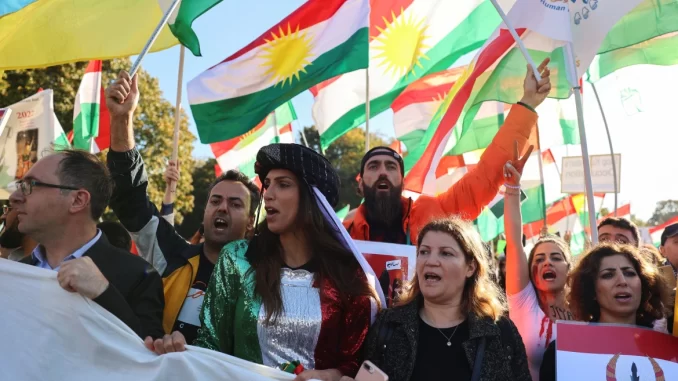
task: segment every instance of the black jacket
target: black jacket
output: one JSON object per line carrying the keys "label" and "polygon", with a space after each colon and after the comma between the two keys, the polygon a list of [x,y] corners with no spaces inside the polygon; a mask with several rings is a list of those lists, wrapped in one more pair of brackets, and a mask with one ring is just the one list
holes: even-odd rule
{"label": "black jacket", "polygon": [[[141,258],[111,245],[103,234],[98,240],[83,256],[89,256],[109,282],[109,287],[98,297],[94,301],[117,317],[142,338],[149,336],[155,338],[162,337],[164,333],[162,327],[162,315],[164,306],[163,287],[161,278],[151,265]],[[31,254],[20,261],[33,266],[37,264],[37,259]]]}
{"label": "black jacket", "polygon": [[[372,362],[389,376],[389,381],[410,381],[416,360],[419,329],[419,317],[420,303],[413,302],[406,305],[380,311],[375,323],[370,330],[366,342],[366,359]],[[481,369],[481,381],[531,381],[525,348],[521,338],[514,324],[507,318],[503,317],[496,323],[490,319],[480,318],[472,315],[467,317],[469,325],[469,339],[463,345],[470,368],[473,369],[477,350],[481,337],[486,337],[486,347]],[[380,342],[378,332],[388,326],[392,327],[392,334],[388,340]],[[455,374],[451,368],[450,374]]]}

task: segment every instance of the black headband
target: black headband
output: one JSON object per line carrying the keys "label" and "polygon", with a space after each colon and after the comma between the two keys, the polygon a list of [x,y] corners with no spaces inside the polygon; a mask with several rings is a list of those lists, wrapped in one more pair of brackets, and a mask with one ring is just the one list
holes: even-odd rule
{"label": "black headband", "polygon": [[369,159],[375,156],[383,155],[394,158],[399,164],[401,176],[405,177],[404,176],[404,163],[401,155],[390,147],[382,146],[372,148],[366,153],[362,159],[361,163],[360,176],[363,177],[364,169],[365,165]]}

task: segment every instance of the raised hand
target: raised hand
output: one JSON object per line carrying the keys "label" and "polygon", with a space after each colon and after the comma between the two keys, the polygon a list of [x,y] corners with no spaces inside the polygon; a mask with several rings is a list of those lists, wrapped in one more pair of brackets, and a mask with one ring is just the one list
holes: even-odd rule
{"label": "raised hand", "polygon": [[131,117],[138,104],[139,94],[136,74],[132,79],[127,72],[121,71],[114,83],[107,87],[105,91],[106,105],[110,113],[112,118],[119,117]]}
{"label": "raised hand", "polygon": [[179,181],[180,171],[179,163],[172,160],[170,160],[167,166],[166,170],[164,174],[164,178],[167,185],[171,184],[172,183],[176,183]]}
{"label": "raised hand", "polygon": [[539,66],[537,70],[540,74],[542,78],[540,81],[537,81],[531,66],[527,64],[527,73],[524,82],[524,93],[521,102],[526,104],[536,109],[547,97],[551,89],[550,70],[547,66],[550,61],[550,58],[546,58]]}
{"label": "raised hand", "polygon": [[521,158],[519,154],[518,144],[517,140],[514,144],[514,151],[513,160],[509,160],[506,164],[504,168],[504,176],[506,184],[516,187],[520,187],[520,181],[521,177],[524,167],[534,148],[534,145],[529,146],[527,151],[523,157]]}

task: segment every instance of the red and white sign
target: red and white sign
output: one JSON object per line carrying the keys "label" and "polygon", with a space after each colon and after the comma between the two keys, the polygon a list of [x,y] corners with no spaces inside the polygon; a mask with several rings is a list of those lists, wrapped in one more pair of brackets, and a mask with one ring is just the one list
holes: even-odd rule
{"label": "red and white sign", "polygon": [[414,277],[416,262],[416,247],[414,246],[356,240],[355,243],[358,249],[363,255],[373,270],[378,281],[381,286],[389,308],[393,301],[402,290],[403,285]]}
{"label": "red and white sign", "polygon": [[678,338],[646,328],[622,325],[590,324],[575,322],[559,321],[557,325],[558,337],[556,344],[557,352],[556,359],[558,380],[597,381],[603,380],[610,381],[625,380],[640,381],[659,381],[678,380]]}

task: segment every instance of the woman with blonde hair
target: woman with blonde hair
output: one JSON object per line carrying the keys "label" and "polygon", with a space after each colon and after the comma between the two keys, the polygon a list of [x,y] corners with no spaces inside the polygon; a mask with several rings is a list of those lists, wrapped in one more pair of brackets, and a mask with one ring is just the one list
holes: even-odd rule
{"label": "woman with blonde hair", "polygon": [[506,252],[506,290],[510,318],[516,325],[523,339],[526,348],[532,379],[536,381],[539,377],[539,371],[543,355],[550,342],[556,338],[555,321],[560,320],[572,320],[566,301],[566,285],[568,273],[572,263],[569,248],[565,241],[558,236],[546,234],[546,230],[530,251],[529,256],[525,253],[522,241],[522,221],[520,201],[520,184],[522,172],[533,148],[529,147],[527,153],[520,159],[516,143],[513,161],[508,162],[504,170],[505,184],[504,223],[507,241]]}
{"label": "woman with blonde hair", "polygon": [[[622,245],[605,243],[595,247],[584,255],[570,275],[570,291],[568,298],[571,310],[577,320],[586,322],[629,325],[652,328],[655,321],[664,318],[666,312],[664,306],[668,296],[664,282],[656,267],[645,260],[639,249],[630,245]],[[540,380],[549,381],[556,379],[555,356],[555,340],[549,346],[544,356],[540,372]]]}
{"label": "woman with blonde hair", "polygon": [[[511,321],[505,317],[506,305],[500,289],[490,278],[488,260],[479,234],[469,223],[457,218],[432,221],[422,229],[418,237],[416,274],[397,307],[381,311],[366,340],[366,358],[386,373],[391,381],[425,380],[429,381],[448,380],[454,375],[454,380],[530,380],[525,349],[518,331]],[[351,380],[346,377],[341,380]]]}

